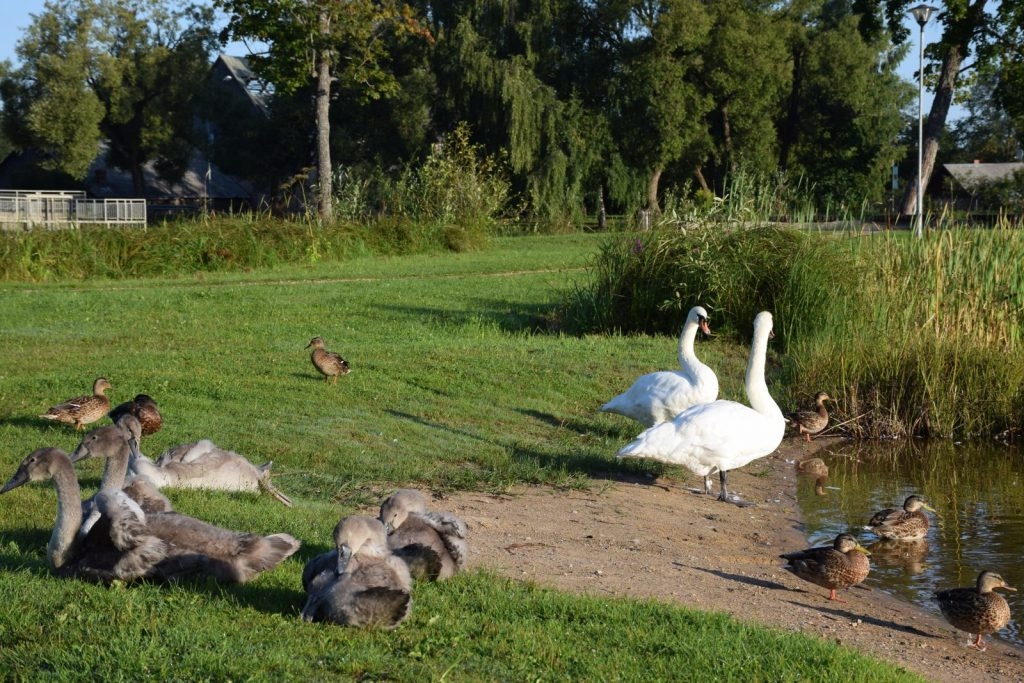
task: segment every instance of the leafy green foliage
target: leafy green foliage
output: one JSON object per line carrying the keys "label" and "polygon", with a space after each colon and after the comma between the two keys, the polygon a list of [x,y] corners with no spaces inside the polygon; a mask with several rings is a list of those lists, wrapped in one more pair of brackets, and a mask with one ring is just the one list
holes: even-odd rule
{"label": "leafy green foliage", "polygon": [[133,172],[136,196],[142,196],[141,166],[149,160],[164,159],[164,168],[181,170],[188,153],[187,141],[192,123],[190,104],[194,86],[208,70],[208,55],[213,45],[211,8],[190,6],[170,10],[162,0],[76,0],[65,3],[51,3],[35,18],[16,48],[23,65],[7,73],[0,83],[5,112],[18,112],[18,116],[4,116],[7,134],[17,147],[43,153],[43,166],[82,180],[97,154],[100,140],[109,142],[109,163]]}

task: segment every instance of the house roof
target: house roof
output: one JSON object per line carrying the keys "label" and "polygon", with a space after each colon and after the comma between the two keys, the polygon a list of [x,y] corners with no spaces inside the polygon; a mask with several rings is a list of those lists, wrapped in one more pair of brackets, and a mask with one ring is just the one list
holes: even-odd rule
{"label": "house roof", "polygon": [[981,163],[959,164],[945,164],[944,167],[951,176],[968,192],[974,192],[980,190],[985,184],[1011,179],[1016,172],[1024,172],[1024,162],[1009,162],[1005,163]]}
{"label": "house roof", "polygon": [[222,82],[235,82],[256,108],[257,108],[266,116],[269,110],[269,102],[274,93],[273,86],[260,79],[252,70],[246,58],[219,54],[213,65],[213,69]]}
{"label": "house roof", "polygon": [[[236,177],[225,174],[216,165],[209,163],[204,155],[197,151],[192,152],[188,167],[180,180],[172,183],[160,177],[153,162],[147,162],[143,167],[145,198],[150,199],[180,198],[184,199],[217,198],[230,199],[251,197],[254,191],[248,184]],[[85,184],[90,196],[101,198],[134,197],[131,173],[127,171],[106,166],[107,146],[104,142],[96,159],[91,166]]]}

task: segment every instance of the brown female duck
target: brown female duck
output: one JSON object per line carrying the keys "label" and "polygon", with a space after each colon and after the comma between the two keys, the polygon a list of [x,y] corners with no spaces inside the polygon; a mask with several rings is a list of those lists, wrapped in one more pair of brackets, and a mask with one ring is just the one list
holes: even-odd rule
{"label": "brown female duck", "polygon": [[912,494],[906,498],[902,509],[885,509],[878,512],[871,518],[865,528],[882,538],[905,541],[922,539],[926,536],[929,526],[929,520],[922,510],[935,511],[926,501],[923,497],[917,494]]}
{"label": "brown female duck", "polygon": [[311,360],[315,368],[324,375],[325,381],[332,381],[336,384],[338,376],[348,374],[350,370],[349,363],[339,354],[326,350],[324,341],[320,336],[312,338],[306,348],[313,348],[311,355]]}
{"label": "brown female duck", "polygon": [[975,587],[963,587],[939,591],[934,595],[946,620],[957,629],[976,635],[975,639],[968,644],[984,652],[986,648],[982,640],[983,634],[994,633],[1007,625],[1011,616],[1008,602],[1001,596],[993,591],[998,588],[1013,591],[1017,590],[1008,585],[1000,575],[990,571],[982,571],[978,576]]}
{"label": "brown female duck", "polygon": [[109,417],[116,424],[122,415],[129,414],[135,417],[140,423],[142,436],[148,436],[158,431],[162,426],[163,420],[156,403],[151,397],[145,394],[138,394],[131,400],[120,404],[109,412]]}
{"label": "brown female duck", "polygon": [[829,600],[846,602],[836,596],[836,591],[859,584],[867,577],[870,569],[868,558],[869,553],[851,534],[841,533],[835,539],[832,546],[816,547],[779,556],[787,561],[786,570],[805,580],[830,590]]}
{"label": "brown female duck", "polygon": [[85,425],[97,421],[107,414],[110,409],[110,400],[104,395],[105,390],[112,388],[107,379],[99,376],[94,382],[92,395],[78,396],[51,407],[41,418],[73,425],[76,430],[83,430]]}
{"label": "brown female duck", "polygon": [[827,427],[829,419],[829,415],[824,405],[825,400],[833,400],[826,392],[818,392],[815,396],[815,409],[799,411],[791,413],[786,417],[799,434],[803,435],[806,441],[810,442],[811,436],[819,433]]}

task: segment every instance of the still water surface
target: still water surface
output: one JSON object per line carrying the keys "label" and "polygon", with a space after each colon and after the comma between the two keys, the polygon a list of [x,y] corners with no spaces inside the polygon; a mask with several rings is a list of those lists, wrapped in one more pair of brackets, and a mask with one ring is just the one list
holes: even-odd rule
{"label": "still water surface", "polygon": [[[876,444],[832,443],[818,453],[830,468],[823,495],[816,493],[814,477],[799,478],[798,498],[807,527],[808,541],[813,545],[830,545],[836,534],[850,530],[871,552],[872,573],[864,585],[898,595],[939,615],[938,606],[931,597],[935,591],[958,586],[973,586],[981,569],[998,571],[1018,592],[999,591],[1008,599],[1013,619],[996,637],[1024,646],[1024,564],[1021,559],[1024,549],[1024,449],[994,444],[957,445],[950,443],[897,442]],[[913,493],[923,494],[935,510],[926,540],[914,543],[882,542],[864,527],[873,513],[886,508],[901,508],[906,497]]]}

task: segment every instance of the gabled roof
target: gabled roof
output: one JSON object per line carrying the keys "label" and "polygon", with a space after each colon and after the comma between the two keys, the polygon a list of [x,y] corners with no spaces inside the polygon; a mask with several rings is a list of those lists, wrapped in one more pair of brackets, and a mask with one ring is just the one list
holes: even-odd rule
{"label": "gabled roof", "polygon": [[1009,162],[1005,163],[981,163],[959,164],[945,164],[944,168],[966,191],[974,193],[987,184],[1012,179],[1015,173],[1024,172],[1024,162]]}
{"label": "gabled roof", "polygon": [[269,108],[269,102],[274,93],[273,86],[262,80],[252,71],[246,58],[221,54],[217,58],[212,67],[215,74],[225,83],[233,81],[238,87],[263,114],[267,115]]}

